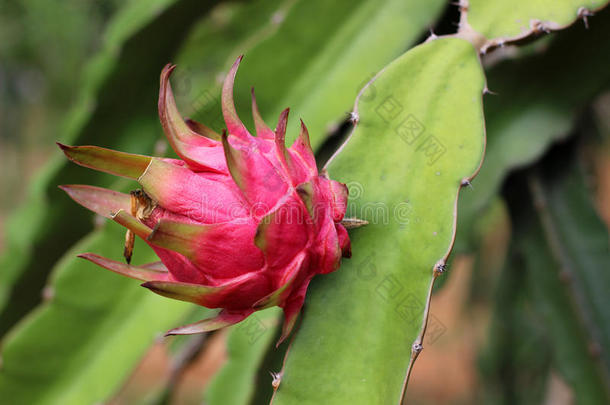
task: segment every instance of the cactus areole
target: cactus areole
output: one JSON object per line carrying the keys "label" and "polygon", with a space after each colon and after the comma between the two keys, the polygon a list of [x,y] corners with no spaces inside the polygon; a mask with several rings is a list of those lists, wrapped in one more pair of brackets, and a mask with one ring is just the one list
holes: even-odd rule
{"label": "cactus areole", "polygon": [[[219,134],[202,124],[181,118],[168,80],[175,66],[167,65],[161,74],[158,108],[161,123],[171,146],[181,159],[160,158],[124,153],[93,146],[74,146],[59,145],[68,158],[82,166],[137,180],[143,189],[128,194],[86,185],[61,186],[76,202],[97,213],[113,220],[127,228],[126,251],[127,264],[89,253],[79,255],[107,269],[144,282],[143,286],[163,296],[190,302],[210,308],[222,308],[216,317],[171,330],[167,334],[188,334],[208,331],[239,322],[254,312],[272,306],[282,307],[285,317],[281,342],[290,332],[303,303],[308,285],[314,275],[332,272],[339,267],[341,258],[350,256],[350,242],[346,229],[341,223],[345,213],[348,193],[346,186],[318,173],[307,130],[302,122],[299,136],[290,148],[284,146],[288,109],[282,111],[275,131],[266,126],[261,117],[252,92],[252,107],[257,136],[252,136],[237,115],[233,99],[233,84],[240,61],[239,57],[228,74],[222,90],[222,110],[227,130]],[[161,262],[141,266],[129,265],[134,235],[140,237],[154,249]]]}

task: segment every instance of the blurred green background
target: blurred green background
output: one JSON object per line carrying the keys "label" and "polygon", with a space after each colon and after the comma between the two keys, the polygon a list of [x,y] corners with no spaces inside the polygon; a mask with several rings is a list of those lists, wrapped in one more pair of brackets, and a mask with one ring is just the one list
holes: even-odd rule
{"label": "blurred green background", "polygon": [[[396,7],[413,20],[392,32],[382,18],[368,18],[375,2],[340,2],[270,1],[236,2],[204,1],[60,1],[26,0],[0,2],[0,254],[0,330],[5,358],[24,378],[18,381],[0,377],[0,403],[85,403],[93,397],[115,404],[152,403],[222,403],[222,381],[208,384],[220,372],[232,375],[225,365],[241,365],[258,384],[252,384],[239,403],[265,403],[270,391],[252,387],[268,385],[268,371],[277,369],[278,359],[265,349],[275,336],[276,313],[261,314],[265,337],[252,342],[229,330],[207,337],[162,342],[152,333],[201,316],[206,311],[172,303],[171,314],[156,315],[167,303],[133,290],[136,285],[70,262],[75,252],[90,248],[120,256],[120,249],[108,241],[121,240],[120,230],[100,225],[56,190],[58,184],[72,182],[92,183],[126,189],[128,183],[66,165],[54,142],[93,144],[139,153],[166,152],[156,113],[157,76],[166,62],[179,63],[173,84],[182,113],[219,128],[219,81],[236,55],[247,53],[237,83],[237,106],[245,111],[250,83],[255,83],[261,107],[269,123],[288,104],[307,117],[320,160],[329,155],[346,133],[347,114],[358,91],[373,74],[410,47],[424,41],[432,27],[438,35],[455,32],[458,8],[440,1],[400,8],[388,0],[382,7]],[[590,19],[588,31],[581,23],[520,48],[505,47],[483,59],[490,89],[499,95],[484,98],[488,136],[487,157],[472,193],[461,197],[457,247],[450,273],[433,298],[432,324],[425,350],[417,363],[406,400],[414,404],[526,403],[555,404],[606,403],[608,384],[609,277],[608,228],[610,224],[610,14],[606,9]],[[64,324],[75,326],[83,319],[102,320],[105,326],[68,337],[58,334],[39,344],[27,339]],[[45,306],[45,301],[90,282],[106,294],[80,297]],[[101,315],[104,306],[118,302],[114,315]],[[336,86],[331,93],[308,91],[326,87],[325,80]],[[104,362],[104,354],[118,351],[120,360]],[[388,31],[381,42],[372,35],[385,25]],[[82,372],[73,364],[90,361],[94,365]],[[112,333],[112,322],[132,325]],[[355,41],[367,51],[360,54],[349,47]],[[27,365],[45,363],[32,375]],[[149,307],[131,315],[130,306]],[[302,81],[288,87],[293,74]],[[148,258],[140,245],[140,262]],[[315,19],[318,25],[306,31]]]}
{"label": "blurred green background", "polygon": [[100,49],[104,30],[109,20],[123,2],[117,1],[71,1],[51,2],[35,1],[1,1],[0,6],[0,54],[1,71],[0,148],[3,175],[0,181],[2,192],[1,206],[2,218],[25,198],[28,180],[47,161],[50,154],[54,152],[54,140],[61,138],[62,126],[68,112],[75,102],[82,82],[86,63]]}

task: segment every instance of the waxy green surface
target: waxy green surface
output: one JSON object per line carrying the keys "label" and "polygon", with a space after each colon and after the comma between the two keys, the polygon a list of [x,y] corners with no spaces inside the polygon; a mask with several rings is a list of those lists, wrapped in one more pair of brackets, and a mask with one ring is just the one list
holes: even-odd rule
{"label": "waxy green surface", "polygon": [[368,226],[351,232],[353,257],[343,261],[341,268],[334,273],[314,279],[309,291],[302,323],[287,356],[281,384],[272,404],[398,404],[404,377],[408,367],[412,344],[420,332],[424,311],[434,267],[448,255],[453,242],[456,201],[462,181],[473,176],[482,161],[485,140],[482,101],[484,78],[476,52],[469,42],[459,39],[437,39],[414,48],[392,63],[362,92],[357,105],[360,120],[345,146],[328,167],[331,177],[348,184],[351,192],[347,215],[369,220]]}
{"label": "waxy green surface", "polygon": [[550,30],[562,29],[574,22],[583,15],[592,15],[594,11],[604,6],[608,2],[603,0],[532,0],[510,1],[468,0],[467,19],[470,26],[477,32],[489,39],[499,39],[508,41],[529,35],[533,32],[541,33]]}

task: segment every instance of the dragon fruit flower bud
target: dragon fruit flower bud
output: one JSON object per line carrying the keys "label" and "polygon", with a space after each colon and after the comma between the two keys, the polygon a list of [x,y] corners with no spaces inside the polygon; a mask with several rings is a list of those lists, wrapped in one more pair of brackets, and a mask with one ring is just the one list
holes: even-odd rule
{"label": "dragon fruit flower bud", "polygon": [[339,267],[341,257],[350,257],[350,242],[346,229],[341,223],[346,210],[348,192],[346,186],[318,173],[307,130],[302,121],[299,136],[290,148],[285,147],[285,139],[288,108],[281,113],[275,130],[270,129],[262,120],[252,91],[252,108],[257,137],[252,136],[237,115],[233,99],[233,83],[242,57],[238,57],[228,75],[222,90],[222,110],[227,130],[220,135],[202,124],[181,118],[168,80],[175,66],[167,65],[161,74],[158,108],[161,124],[171,146],[180,159],[159,158],[125,153],[94,146],[73,146],[59,145],[69,159],[80,165],[138,181],[143,190],[131,195],[87,185],[62,186],[72,199],[87,208],[117,222],[148,243],[160,258],[160,262],[142,266],[134,266],[89,253],[80,256],[114,272],[143,281],[143,286],[163,296],[190,302],[210,308],[222,308],[216,317],[171,330],[167,334],[189,334],[209,331],[239,322],[254,312],[272,306],[282,307],[285,317],[281,342],[290,332],[304,301],[308,284],[314,275],[332,272]]}

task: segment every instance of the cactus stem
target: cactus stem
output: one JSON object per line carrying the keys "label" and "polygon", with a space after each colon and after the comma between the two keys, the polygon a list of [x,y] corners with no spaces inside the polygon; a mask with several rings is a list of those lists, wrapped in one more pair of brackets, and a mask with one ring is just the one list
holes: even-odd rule
{"label": "cactus stem", "polygon": [[579,315],[579,319],[583,327],[587,332],[593,344],[598,344],[600,333],[599,328],[591,317],[587,309],[586,300],[582,293],[583,287],[579,284],[579,280],[575,275],[571,262],[567,255],[566,250],[563,243],[558,235],[558,231],[549,211],[548,199],[542,184],[539,173],[535,171],[529,175],[528,184],[531,195],[532,203],[539,216],[543,231],[550,250],[560,269],[558,273],[561,282],[566,286],[566,290],[573,306]]}

